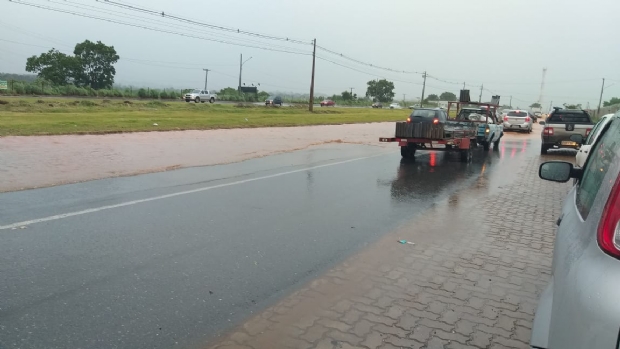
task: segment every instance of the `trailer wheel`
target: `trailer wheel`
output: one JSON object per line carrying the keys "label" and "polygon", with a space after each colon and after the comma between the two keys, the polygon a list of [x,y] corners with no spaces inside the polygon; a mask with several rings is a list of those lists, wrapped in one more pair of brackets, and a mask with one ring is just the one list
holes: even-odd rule
{"label": "trailer wheel", "polygon": [[406,159],[414,159],[415,155],[416,149],[415,147],[407,146],[401,146],[401,156]]}
{"label": "trailer wheel", "polygon": [[472,158],[472,148],[470,143],[470,148],[465,150],[461,150],[460,155],[461,162],[470,162]]}

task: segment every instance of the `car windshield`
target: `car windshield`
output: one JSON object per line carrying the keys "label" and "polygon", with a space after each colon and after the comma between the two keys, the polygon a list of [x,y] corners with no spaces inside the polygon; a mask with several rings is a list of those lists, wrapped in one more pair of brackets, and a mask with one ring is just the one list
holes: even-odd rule
{"label": "car windshield", "polygon": [[507,116],[522,117],[526,117],[528,115],[527,112],[521,111],[512,111],[508,112]]}
{"label": "car windshield", "polygon": [[437,116],[438,116],[435,110],[423,109],[416,109],[411,113],[410,117],[429,118],[433,118]]}
{"label": "car windshield", "polygon": [[578,113],[573,113],[558,111],[560,112],[554,112],[549,118],[548,122],[572,123],[580,123],[587,124],[591,123],[590,119],[587,114],[583,113],[584,112]]}
{"label": "car windshield", "polygon": [[480,117],[485,115],[486,111],[478,109],[462,109],[459,113],[457,117],[457,120],[459,120],[480,121]]}
{"label": "car windshield", "polygon": [[197,89],[195,89],[191,92],[194,93],[198,94],[201,93],[201,90]]}

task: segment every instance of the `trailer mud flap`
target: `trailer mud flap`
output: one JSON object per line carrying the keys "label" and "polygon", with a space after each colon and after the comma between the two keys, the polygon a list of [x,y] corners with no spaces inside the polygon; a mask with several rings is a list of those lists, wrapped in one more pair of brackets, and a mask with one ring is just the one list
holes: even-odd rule
{"label": "trailer mud flap", "polygon": [[471,140],[468,138],[463,138],[460,143],[459,145],[459,149],[469,149],[470,147]]}

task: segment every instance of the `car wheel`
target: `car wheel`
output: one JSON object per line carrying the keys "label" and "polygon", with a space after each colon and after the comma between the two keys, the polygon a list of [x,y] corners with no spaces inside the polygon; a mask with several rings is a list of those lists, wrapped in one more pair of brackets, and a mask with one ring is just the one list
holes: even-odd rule
{"label": "car wheel", "polygon": [[189,100],[185,100],[185,102],[189,103],[191,101]]}
{"label": "car wheel", "polygon": [[549,147],[543,144],[542,146],[541,144],[541,154],[544,155],[548,153],[548,151]]}
{"label": "car wheel", "polygon": [[209,102],[212,103],[216,102],[215,101],[215,99],[214,98],[210,98]]}
{"label": "car wheel", "polygon": [[499,149],[499,145],[501,138],[499,139],[493,143],[493,146],[494,150],[498,150]]}
{"label": "car wheel", "polygon": [[483,142],[482,146],[483,144],[483,147],[484,151],[488,151],[490,148],[490,143],[486,141],[484,142]]}
{"label": "car wheel", "polygon": [[200,102],[200,98],[198,97],[195,98],[195,103],[199,103]]}

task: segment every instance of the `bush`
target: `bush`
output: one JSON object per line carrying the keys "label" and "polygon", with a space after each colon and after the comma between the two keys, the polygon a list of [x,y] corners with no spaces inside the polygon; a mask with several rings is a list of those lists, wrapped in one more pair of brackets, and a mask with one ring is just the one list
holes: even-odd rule
{"label": "bush", "polygon": [[169,97],[168,98],[168,94],[165,90],[160,93],[160,98],[163,99],[168,99]]}
{"label": "bush", "polygon": [[88,107],[96,106],[97,104],[94,102],[90,100],[84,100],[80,101],[77,101],[80,105]]}
{"label": "bush", "polygon": [[170,91],[168,94],[168,98],[171,99],[177,99],[181,96],[176,92],[174,91]]}
{"label": "bush", "polygon": [[115,89],[113,91],[113,96],[116,97],[124,97],[124,95],[123,91]]}
{"label": "bush", "polygon": [[156,90],[150,90],[149,93],[149,97],[153,99],[159,99],[159,92]]}
{"label": "bush", "polygon": [[141,98],[146,98],[147,96],[147,92],[144,88],[140,88],[138,91],[138,97]]}
{"label": "bush", "polygon": [[9,104],[9,101],[4,100],[0,100],[0,105],[5,105]]}
{"label": "bush", "polygon": [[168,106],[167,104],[158,100],[154,101],[151,101],[147,103],[146,104],[147,107],[161,107],[163,108]]}

